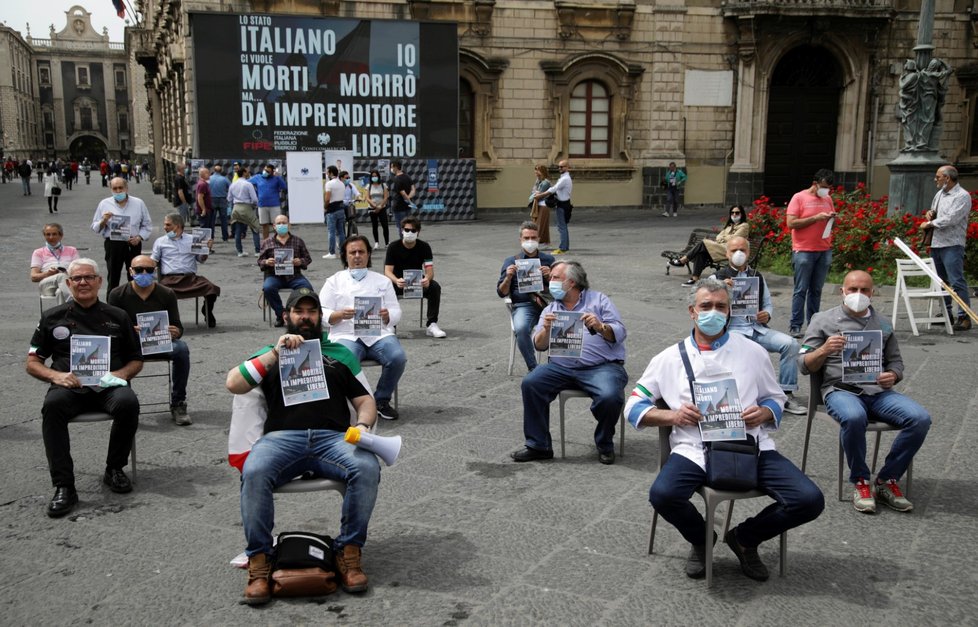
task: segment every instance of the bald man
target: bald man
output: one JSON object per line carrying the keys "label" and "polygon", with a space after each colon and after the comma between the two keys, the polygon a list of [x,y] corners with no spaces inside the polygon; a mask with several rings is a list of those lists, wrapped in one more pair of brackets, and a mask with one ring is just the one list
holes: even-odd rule
{"label": "bald man", "polygon": [[142,252],[142,242],[147,240],[153,229],[152,221],[146,204],[140,199],[129,195],[128,182],[121,177],[115,177],[108,182],[113,195],[100,201],[95,211],[91,226],[92,230],[104,238],[105,259],[107,264],[106,283],[106,294],[119,285],[122,268],[126,268],[127,274],[131,264],[131,260]]}
{"label": "bald man", "polygon": [[[894,386],[903,378],[904,366],[892,325],[872,308],[873,278],[865,271],[855,270],[846,274],[841,291],[844,302],[835,308],[816,314],[809,323],[798,360],[800,371],[805,375],[821,370],[823,377],[821,392],[828,412],[840,425],[841,441],[850,470],[850,482],[854,484],[853,505],[857,511],[869,514],[875,513],[877,499],[895,511],[910,512],[914,505],[902,494],[898,483],[923,443],[931,424],[931,418],[925,409],[913,400],[895,391]],[[843,351],[852,350],[842,332],[862,332],[864,342],[874,331],[880,332],[882,339],[882,363],[880,372],[870,376],[873,380],[861,383],[843,381]],[[870,470],[866,462],[866,431],[868,419],[892,425],[901,429],[894,441],[874,484],[870,484]]]}

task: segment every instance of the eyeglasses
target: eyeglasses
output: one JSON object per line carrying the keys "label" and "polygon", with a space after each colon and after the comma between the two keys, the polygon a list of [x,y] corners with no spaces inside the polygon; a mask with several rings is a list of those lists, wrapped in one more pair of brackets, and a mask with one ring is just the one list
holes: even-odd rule
{"label": "eyeglasses", "polygon": [[358,256],[363,255],[367,255],[369,251],[363,250],[353,249],[355,250],[349,250],[347,251],[347,255]]}
{"label": "eyeglasses", "polygon": [[416,233],[419,231],[416,229],[406,228],[402,228],[403,232],[410,233]]}
{"label": "eyeglasses", "polygon": [[155,268],[151,267],[135,267],[131,267],[134,274],[139,274],[143,273],[148,274],[155,272]]}
{"label": "eyeglasses", "polygon": [[78,283],[83,283],[87,282],[90,283],[95,281],[98,277],[98,275],[80,275],[72,277],[68,277],[71,282]]}

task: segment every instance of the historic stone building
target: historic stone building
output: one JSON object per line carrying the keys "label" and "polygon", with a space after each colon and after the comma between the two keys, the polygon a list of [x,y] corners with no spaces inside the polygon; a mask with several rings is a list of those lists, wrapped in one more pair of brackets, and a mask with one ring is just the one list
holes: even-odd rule
{"label": "historic stone building", "polygon": [[32,49],[20,33],[0,24],[0,153],[3,157],[10,156],[18,160],[39,155],[40,149],[38,129],[38,111],[36,106],[35,89],[36,85],[31,61]]}
{"label": "historic stone building", "polygon": [[[905,59],[912,58],[921,0],[372,0],[139,0],[135,5],[145,18],[139,28],[128,30],[129,47],[146,72],[153,144],[158,165],[178,163],[193,153],[194,123],[211,124],[219,120],[195,121],[193,80],[195,59],[190,40],[189,12],[270,13],[457,22],[460,50],[459,154],[477,159],[479,208],[512,207],[523,205],[533,180],[532,165],[570,158],[575,181],[574,203],[584,206],[656,206],[661,200],[661,171],[672,160],[689,171],[686,205],[746,202],[763,193],[779,201],[807,185],[816,168],[831,167],[846,186],[865,181],[876,195],[886,193],[889,175],[886,164],[897,156],[901,143],[897,110],[900,76]],[[940,156],[968,173],[978,166],[976,16],[964,0],[936,0],[935,53],[954,68],[944,106]],[[236,110],[232,96],[228,103],[229,116]]]}

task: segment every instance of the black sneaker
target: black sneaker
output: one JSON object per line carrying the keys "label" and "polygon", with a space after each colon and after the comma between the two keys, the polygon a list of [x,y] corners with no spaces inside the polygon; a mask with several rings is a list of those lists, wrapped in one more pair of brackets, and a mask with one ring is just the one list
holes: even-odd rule
{"label": "black sneaker", "polygon": [[399,420],[399,415],[397,410],[392,407],[388,400],[383,402],[378,402],[377,407],[377,412],[380,417],[386,420]]}
{"label": "black sneaker", "polygon": [[121,469],[106,469],[103,479],[103,483],[109,487],[113,492],[120,493],[128,493],[132,491],[132,485],[129,479]]}
{"label": "black sneaker", "polygon": [[730,529],[724,537],[724,541],[731,549],[737,557],[740,562],[742,572],[748,577],[757,581],[765,581],[770,577],[766,567],[760,559],[756,547],[745,547],[740,544],[736,537],[735,529]]}
{"label": "black sneaker", "polygon": [[802,331],[800,327],[791,327],[789,334],[794,338],[799,339],[803,337]]}

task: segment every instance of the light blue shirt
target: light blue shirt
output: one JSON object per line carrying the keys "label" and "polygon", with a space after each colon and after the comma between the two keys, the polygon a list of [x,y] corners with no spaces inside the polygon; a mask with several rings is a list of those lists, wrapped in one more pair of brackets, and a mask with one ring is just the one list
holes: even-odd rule
{"label": "light blue shirt", "polygon": [[193,238],[190,234],[184,232],[181,236],[172,240],[164,234],[154,242],[151,256],[160,266],[162,275],[196,273],[198,262],[202,263],[206,261],[208,255],[195,255],[190,252]]}
{"label": "light blue shirt", "polygon": [[222,174],[215,172],[211,176],[208,182],[214,204],[225,203],[228,193],[230,185],[229,179]]}
{"label": "light blue shirt", "polygon": [[588,367],[608,362],[619,361],[623,363],[626,357],[626,351],[624,343],[627,333],[618,311],[610,299],[602,293],[590,289],[582,291],[577,303],[570,309],[566,308],[561,300],[555,300],[544,309],[533,332],[534,337],[543,327],[543,321],[546,314],[567,311],[595,314],[603,323],[611,326],[614,331],[615,342],[610,342],[598,333],[592,334],[586,330],[583,335],[582,353],[580,358],[570,357],[550,357],[551,362],[570,368]]}

